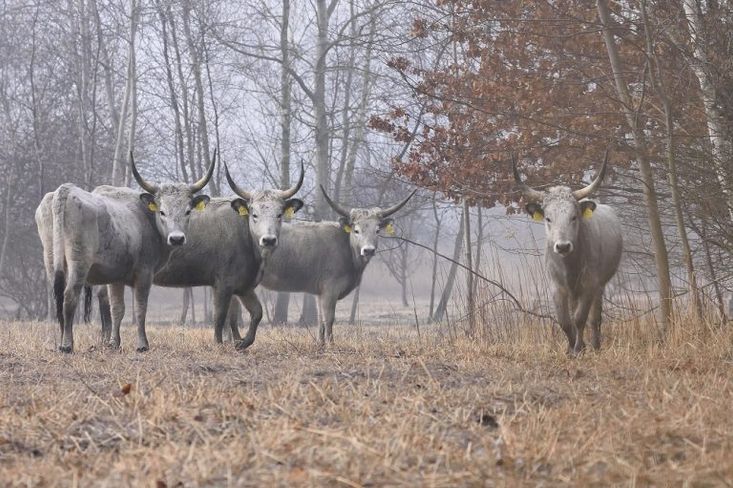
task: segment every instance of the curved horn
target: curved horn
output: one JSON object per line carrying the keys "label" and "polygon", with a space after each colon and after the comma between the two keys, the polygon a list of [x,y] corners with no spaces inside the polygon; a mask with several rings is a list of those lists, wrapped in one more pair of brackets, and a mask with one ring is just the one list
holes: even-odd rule
{"label": "curved horn", "polygon": [[229,185],[234,192],[245,200],[250,201],[252,197],[251,193],[241,189],[233,180],[228,170],[228,167],[225,162],[225,174]]}
{"label": "curved horn", "polygon": [[320,188],[327,202],[332,209],[342,216],[347,217],[345,218],[350,218],[350,212],[333,201],[331,200],[323,186],[319,185]]}
{"label": "curved horn", "polygon": [[283,199],[287,199],[295,195],[302,185],[304,180],[304,163],[301,158],[300,165],[300,174],[299,179],[296,184],[292,187],[286,190],[281,190],[280,195]]}
{"label": "curved horn", "polygon": [[415,189],[402,201],[380,212],[380,217],[384,218],[389,216],[393,214],[402,208],[412,197],[417,191],[417,189]]}
{"label": "curved horn", "polygon": [[603,163],[601,168],[595,179],[588,185],[584,188],[577,190],[573,192],[573,196],[578,200],[589,197],[591,195],[598,189],[604,177],[607,166],[609,149],[607,147],[605,154]]}
{"label": "curved horn", "polygon": [[207,171],[205,175],[200,179],[194,183],[189,186],[191,192],[195,193],[203,189],[209,181],[213,174],[216,161],[217,157],[217,151],[215,148],[211,162]]}
{"label": "curved horn", "polygon": [[516,184],[527,200],[534,201],[541,201],[543,198],[543,192],[534,189],[522,181],[518,170],[517,165],[516,156],[512,153],[512,166],[514,178]]}
{"label": "curved horn", "polygon": [[147,192],[153,194],[157,193],[159,189],[158,185],[149,183],[144,180],[139,173],[136,167],[132,151],[130,151],[129,156],[132,174],[140,187]]}

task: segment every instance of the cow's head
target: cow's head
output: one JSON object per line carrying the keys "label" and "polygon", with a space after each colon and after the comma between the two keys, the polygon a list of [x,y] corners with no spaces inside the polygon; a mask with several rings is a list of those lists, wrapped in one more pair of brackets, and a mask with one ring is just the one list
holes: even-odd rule
{"label": "cow's head", "polygon": [[340,214],[339,223],[343,231],[348,233],[353,252],[367,262],[376,254],[379,234],[384,231],[389,234],[393,234],[393,220],[389,217],[403,207],[417,191],[415,190],[402,201],[386,209],[376,207],[370,208],[355,208],[348,210],[330,199],[325,189],[321,186],[321,190],[327,202],[336,213]]}
{"label": "cow's head", "polygon": [[132,173],[139,186],[147,192],[141,194],[140,198],[147,210],[153,214],[158,231],[168,245],[175,247],[185,244],[191,211],[202,211],[210,201],[208,195],[194,195],[204,188],[213,174],[216,158],[216,150],[214,154],[206,173],[201,179],[192,184],[180,183],[158,184],[148,182],[143,179],[137,170],[132,153],[130,153],[130,161]]}
{"label": "cow's head", "polygon": [[516,166],[516,160],[513,159],[513,170],[515,181],[528,202],[524,210],[536,221],[545,223],[546,237],[548,244],[557,255],[564,257],[570,255],[576,247],[577,235],[582,219],[591,219],[597,203],[585,199],[594,193],[599,187],[605,174],[608,158],[608,150],[601,168],[597,176],[589,185],[582,189],[573,191],[567,186],[554,186],[545,191],[539,191],[523,183]]}
{"label": "cow's head", "polygon": [[253,238],[260,248],[261,252],[269,253],[277,247],[280,230],[284,218],[289,219],[304,205],[300,199],[290,198],[301,188],[304,178],[304,166],[301,160],[300,175],[296,184],[287,190],[275,190],[271,189],[251,192],[241,189],[233,180],[225,164],[225,171],[227,180],[231,188],[239,197],[231,202],[232,208],[244,218],[248,219],[250,232]]}

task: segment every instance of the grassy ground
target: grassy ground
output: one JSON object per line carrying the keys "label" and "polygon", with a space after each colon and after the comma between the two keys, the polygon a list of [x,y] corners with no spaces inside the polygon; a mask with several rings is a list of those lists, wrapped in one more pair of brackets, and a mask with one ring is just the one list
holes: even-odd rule
{"label": "grassy ground", "polygon": [[[493,345],[444,334],[437,328],[408,328],[336,326],[337,346],[319,352],[307,329],[263,327],[254,346],[242,355],[229,346],[214,346],[212,330],[149,327],[150,353],[106,351],[96,345],[97,326],[78,326],[76,332],[77,353],[69,357],[55,352],[56,326],[33,323],[0,323],[0,479],[3,485],[217,486],[364,485],[454,486],[459,485],[658,485],[725,486],[733,481],[733,327],[677,326],[663,346],[656,343],[643,325],[610,326],[603,352],[567,359],[558,336],[532,326],[520,337]],[[123,329],[123,343],[134,344],[134,329]]]}

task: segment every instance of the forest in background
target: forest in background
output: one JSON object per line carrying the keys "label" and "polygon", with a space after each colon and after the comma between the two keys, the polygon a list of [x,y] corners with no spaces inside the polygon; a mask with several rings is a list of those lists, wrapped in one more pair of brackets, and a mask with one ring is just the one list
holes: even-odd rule
{"label": "forest in background", "polygon": [[[484,210],[497,207],[521,213],[511,174],[511,154],[516,154],[530,185],[579,184],[592,176],[608,148],[612,167],[599,198],[616,206],[627,230],[624,266],[628,292],[654,290],[661,331],[675,311],[673,297],[685,309],[723,313],[733,281],[733,119],[732,14],[727,1],[544,2],[338,0],[305,2],[163,1],[73,0],[54,2],[12,0],[0,6],[0,200],[0,296],[15,305],[4,312],[18,318],[42,318],[48,313],[45,277],[33,214],[43,194],[70,180],[87,190],[101,184],[130,185],[127,154],[133,150],[146,178],[191,181],[198,179],[216,147],[244,187],[288,186],[301,158],[306,164],[303,219],[331,218],[330,211],[317,188],[321,183],[336,200],[354,206],[387,204],[402,198],[415,184],[423,189],[398,220],[400,235],[453,257],[469,268],[488,275],[492,225]],[[410,272],[420,263],[431,268],[430,316],[446,303],[458,275],[465,277],[460,309],[473,317],[481,279],[404,242],[379,255],[393,279],[401,284],[403,304],[408,302]],[[220,168],[206,191],[212,195],[229,194]],[[288,296],[283,294],[273,304],[273,321],[286,320]],[[534,240],[506,251],[537,254]]]}

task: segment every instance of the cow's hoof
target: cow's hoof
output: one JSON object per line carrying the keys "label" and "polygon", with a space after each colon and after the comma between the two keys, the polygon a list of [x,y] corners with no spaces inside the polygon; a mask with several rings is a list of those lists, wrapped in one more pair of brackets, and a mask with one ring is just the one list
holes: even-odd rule
{"label": "cow's hoof", "polygon": [[235,349],[238,351],[244,351],[250,347],[252,345],[254,341],[242,340],[235,342]]}
{"label": "cow's hoof", "polygon": [[73,352],[73,346],[66,345],[62,345],[60,346],[59,347],[59,352],[69,354]]}
{"label": "cow's hoof", "polygon": [[120,342],[108,341],[105,343],[105,347],[109,349],[113,349],[116,350],[120,349]]}
{"label": "cow's hoof", "polygon": [[140,353],[145,352],[146,352],[149,350],[149,346],[145,345],[146,346],[141,346],[136,348],[136,352]]}

